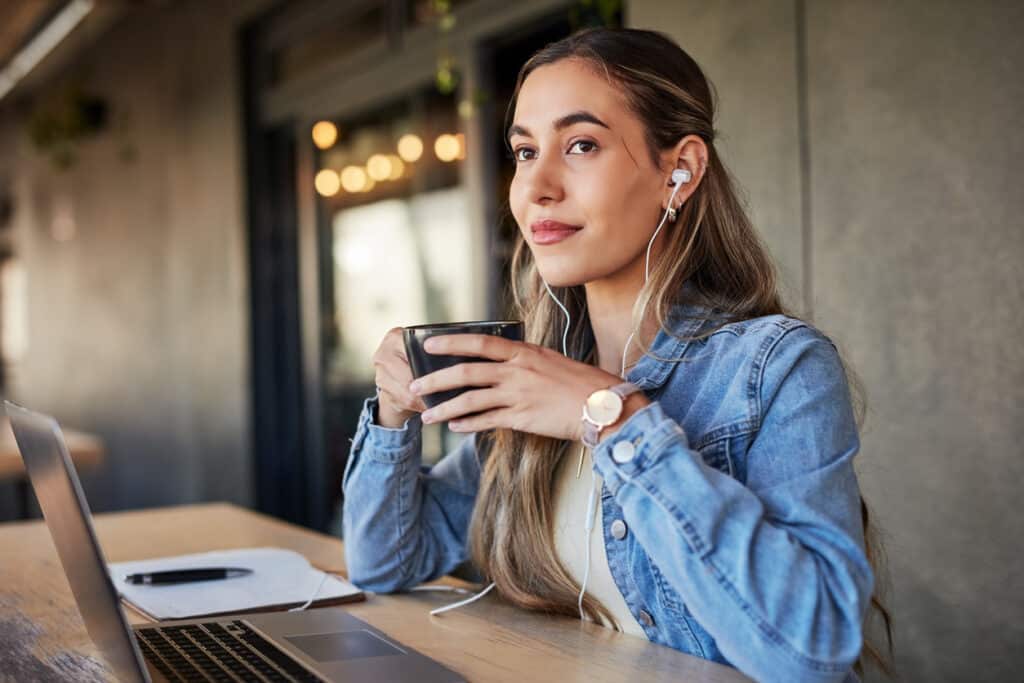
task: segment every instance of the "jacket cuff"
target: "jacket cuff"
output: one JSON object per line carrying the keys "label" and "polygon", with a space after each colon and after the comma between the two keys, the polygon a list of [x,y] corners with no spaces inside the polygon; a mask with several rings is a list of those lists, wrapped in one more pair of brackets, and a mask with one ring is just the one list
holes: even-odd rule
{"label": "jacket cuff", "polygon": [[407,419],[401,428],[394,429],[374,424],[373,418],[379,404],[379,394],[365,400],[359,419],[356,434],[353,440],[353,452],[361,450],[366,457],[381,462],[397,462],[404,460],[417,451],[422,425],[421,419],[418,414]]}
{"label": "jacket cuff", "polygon": [[658,401],[653,401],[629,417],[616,431],[601,442],[593,454],[594,466],[611,493],[615,495],[622,486],[655,465],[665,454],[664,442],[669,439],[676,439],[684,448],[688,448],[688,440],[681,426],[674,420],[666,416]]}

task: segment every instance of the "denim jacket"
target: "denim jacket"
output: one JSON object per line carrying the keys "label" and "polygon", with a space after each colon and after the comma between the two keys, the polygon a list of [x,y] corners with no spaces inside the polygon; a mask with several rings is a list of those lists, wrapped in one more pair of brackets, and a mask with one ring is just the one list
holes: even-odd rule
{"label": "denim jacket", "polygon": [[[651,641],[736,668],[759,681],[857,681],[851,669],[862,647],[862,625],[875,581],[864,550],[858,486],[852,462],[860,443],[844,369],[830,339],[802,321],[776,315],[728,324],[702,340],[684,341],[660,331],[647,354],[627,375],[652,400],[600,443],[593,455],[594,467],[603,479],[601,524],[610,572],[627,605]],[[363,588],[380,592],[399,591],[446,574],[467,559],[468,531],[481,469],[473,434],[433,467],[421,466],[420,420],[414,416],[399,430],[372,425],[376,397],[364,404],[344,477],[344,532],[350,580]],[[686,307],[671,328],[681,337],[695,336],[706,326]]]}

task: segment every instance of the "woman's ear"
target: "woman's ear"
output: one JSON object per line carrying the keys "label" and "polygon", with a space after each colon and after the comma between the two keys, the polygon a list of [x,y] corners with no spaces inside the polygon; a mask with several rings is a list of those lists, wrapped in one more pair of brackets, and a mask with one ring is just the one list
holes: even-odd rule
{"label": "woman's ear", "polygon": [[[665,166],[669,171],[662,203],[663,210],[669,208],[669,198],[672,197],[672,208],[677,210],[693,193],[697,188],[703,177],[707,167],[708,152],[706,144],[698,135],[688,135],[682,139],[672,149],[667,151],[664,158]],[[681,181],[681,185],[677,191],[673,179],[673,175]],[[682,175],[674,172],[676,171],[683,171]]]}

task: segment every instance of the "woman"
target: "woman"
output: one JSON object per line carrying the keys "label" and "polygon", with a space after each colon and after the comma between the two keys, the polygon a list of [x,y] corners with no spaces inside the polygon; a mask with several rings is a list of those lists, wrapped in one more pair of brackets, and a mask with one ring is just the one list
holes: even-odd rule
{"label": "woman", "polygon": [[[527,342],[473,335],[437,337],[429,352],[473,356],[498,362],[465,363],[412,381],[398,327],[387,334],[375,356],[377,396],[365,402],[344,479],[344,529],[351,580],[368,590],[398,591],[442,575],[469,559],[507,601],[528,608],[590,619],[692,654],[734,666],[759,681],[853,681],[875,579],[865,546],[866,518],[852,464],[860,443],[843,365],[829,338],[787,314],[778,297],[772,265],[742,209],[714,145],[712,92],[698,65],[672,41],[652,31],[602,29],[577,34],[542,49],[520,70],[507,139],[517,168],[508,196],[520,233],[511,273],[516,317],[526,320]],[[472,435],[431,469],[419,468],[421,423],[442,422]],[[428,411],[420,396],[462,385],[473,389]]]}

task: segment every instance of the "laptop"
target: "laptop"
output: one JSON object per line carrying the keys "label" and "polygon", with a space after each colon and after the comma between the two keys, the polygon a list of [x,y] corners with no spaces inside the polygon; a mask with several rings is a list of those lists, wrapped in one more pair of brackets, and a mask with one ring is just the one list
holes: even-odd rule
{"label": "laptop", "polygon": [[355,683],[405,680],[429,683],[447,683],[465,680],[455,672],[392,639],[374,627],[336,607],[297,612],[275,612],[161,622],[130,627],[122,609],[94,530],[89,509],[57,422],[52,418],[4,401],[24,463],[89,635],[120,681],[342,681]]}

